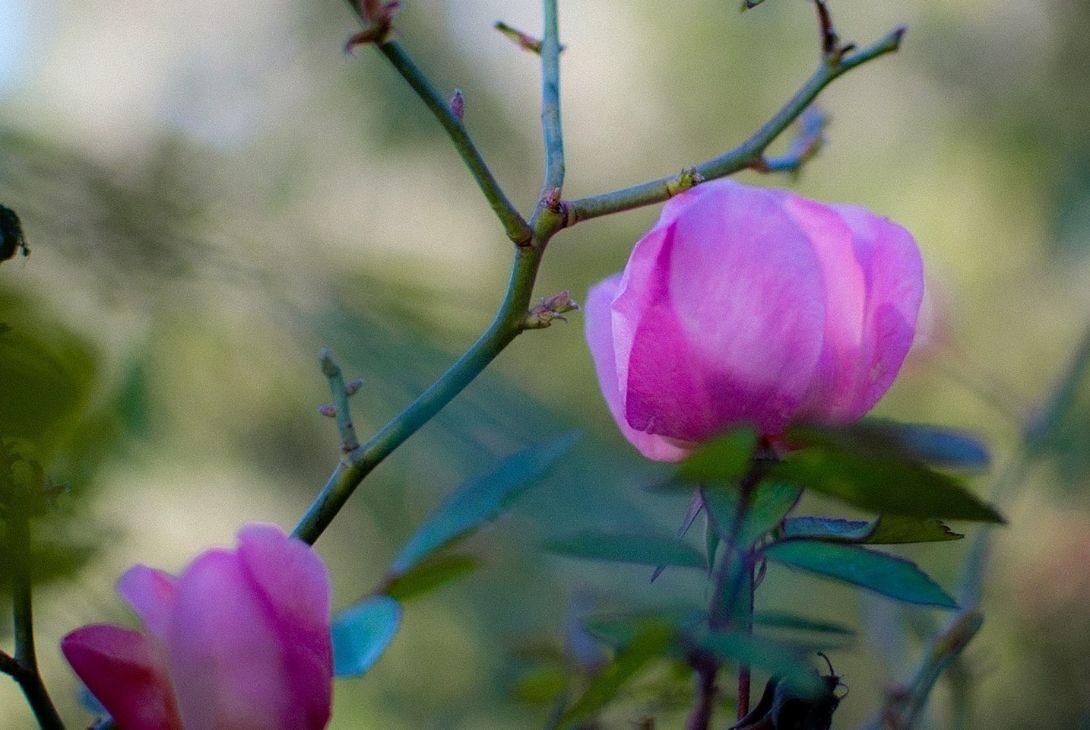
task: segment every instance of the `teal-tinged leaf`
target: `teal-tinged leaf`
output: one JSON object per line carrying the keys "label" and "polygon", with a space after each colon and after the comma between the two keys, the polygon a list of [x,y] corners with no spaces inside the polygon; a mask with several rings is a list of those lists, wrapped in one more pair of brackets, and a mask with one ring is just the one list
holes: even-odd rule
{"label": "teal-tinged leaf", "polygon": [[779,677],[788,684],[799,694],[805,696],[816,696],[823,688],[820,677],[807,660],[808,648],[799,646],[747,633],[729,632],[707,632],[695,640],[697,644],[720,659],[739,665],[748,665],[761,669],[774,676]]}
{"label": "teal-tinged leaf", "polygon": [[705,568],[705,558],[699,551],[685,543],[669,537],[648,535],[596,533],[585,533],[552,542],[546,546],[550,552],[570,557],[585,559],[640,564],[654,566],[672,566],[698,568]]}
{"label": "teal-tinged leaf", "polygon": [[402,610],[397,601],[384,595],[368,599],[341,612],[331,623],[335,676],[342,677],[363,675],[378,660],[396,634],[401,620]]}
{"label": "teal-tinged leaf", "polygon": [[674,630],[654,622],[641,628],[628,645],[618,653],[615,659],[596,675],[581,696],[563,713],[558,724],[562,726],[595,715],[612,701],[623,687],[653,661],[666,655],[675,637]]}
{"label": "teal-tinged leaf", "polygon": [[732,431],[703,445],[680,465],[676,479],[685,483],[729,483],[735,481],[745,474],[757,443],[756,433],[752,429],[745,428]]}
{"label": "teal-tinged leaf", "polygon": [[802,516],[786,519],[783,524],[785,537],[802,538],[831,541],[838,541],[856,543],[863,542],[871,533],[875,526],[874,522],[815,516]]}
{"label": "teal-tinged leaf", "polygon": [[[703,507],[703,500],[699,490],[695,490],[690,505],[682,522],[675,534],[675,538],[680,539],[684,538],[687,533],[698,516],[704,512]],[[654,582],[661,574],[667,566],[663,565],[659,565],[654,570],[651,577],[651,582]]]}
{"label": "teal-tinged leaf", "polygon": [[396,575],[404,573],[432,553],[447,546],[472,532],[493,519],[509,507],[565,453],[575,441],[577,434],[570,434],[561,438],[525,449],[503,460],[495,469],[466,483],[453,492],[423,523],[397,556],[391,566],[390,573]]}
{"label": "teal-tinged leaf", "polygon": [[953,599],[913,563],[907,559],[853,545],[807,540],[792,540],[774,544],[764,549],[762,554],[769,560],[827,577],[840,580],[904,602],[952,609],[958,607]]}
{"label": "teal-tinged leaf", "polygon": [[582,626],[588,634],[603,643],[615,648],[627,646],[649,625],[656,625],[669,628],[679,635],[689,633],[706,619],[706,611],[692,606],[681,605],[672,607],[627,614],[602,614],[585,617],[582,621]]}
{"label": "teal-tinged leaf", "polygon": [[466,576],[476,570],[481,564],[480,560],[472,556],[464,555],[440,555],[430,557],[415,565],[408,571],[393,578],[387,585],[383,592],[390,597],[404,603],[426,594],[442,586]]}
{"label": "teal-tinged leaf", "polygon": [[[740,527],[737,541],[739,545],[747,547],[753,544],[764,534],[778,525],[797,502],[802,490],[795,486],[780,482],[763,482],[756,487],[751,495]],[[722,541],[729,541],[741,495],[736,486],[717,485],[703,488],[702,493],[717,532]]]}
{"label": "teal-tinged leaf", "polygon": [[828,634],[848,637],[854,635],[854,630],[847,626],[839,623],[827,621],[812,619],[794,614],[782,612],[763,611],[754,613],[753,621],[757,625],[772,628],[795,630],[815,633]]}
{"label": "teal-tinged leaf", "polygon": [[875,544],[901,544],[948,541],[960,539],[964,536],[951,530],[939,520],[889,515],[884,515],[873,521],[862,521],[813,516],[790,518],[784,521],[784,536],[835,542]]}
{"label": "teal-tinged leaf", "polygon": [[720,542],[720,538],[713,519],[709,515],[707,510],[705,510],[704,533],[704,538],[706,567],[710,576],[715,567],[716,557]]}
{"label": "teal-tinged leaf", "polygon": [[943,518],[1002,523],[1003,519],[994,508],[986,504],[970,492],[953,476],[933,470],[920,462],[907,458],[897,450],[874,445],[865,439],[854,440],[851,430],[829,430],[803,429],[791,433],[791,440],[803,447],[788,454],[783,461],[772,466],[770,472],[773,477],[831,496],[860,508],[884,514],[893,514],[924,518]]}
{"label": "teal-tinged leaf", "polygon": [[874,446],[899,451],[906,457],[934,466],[953,469],[982,470],[989,466],[991,458],[987,447],[978,439],[966,432],[952,428],[923,424],[902,423],[881,419],[866,419],[850,428],[857,438],[868,439]]}
{"label": "teal-tinged leaf", "polygon": [[899,544],[952,541],[962,539],[965,535],[953,531],[939,520],[914,518],[897,515],[884,515],[879,517],[865,542],[871,544]]}

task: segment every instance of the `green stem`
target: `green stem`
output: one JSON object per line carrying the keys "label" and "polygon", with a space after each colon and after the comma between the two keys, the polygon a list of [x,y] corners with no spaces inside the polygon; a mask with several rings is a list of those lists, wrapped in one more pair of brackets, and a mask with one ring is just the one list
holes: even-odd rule
{"label": "green stem", "polygon": [[313,544],[340,510],[362,480],[387,456],[436,414],[482,372],[487,365],[521,332],[544,246],[515,247],[515,256],[506,294],[493,321],[477,341],[437,380],[398,415],[379,430],[366,443],[349,453],[346,460],[339,464],[316,499],[296,527],[293,534],[308,543]]}
{"label": "green stem", "polygon": [[418,95],[444,128],[511,240],[521,245],[529,241],[531,234],[529,226],[505,194],[468,133],[463,123],[451,110],[448,100],[441,95],[397,41],[389,40],[377,45],[378,49],[394,67]]}
{"label": "green stem", "polygon": [[541,50],[542,74],[542,97],[541,120],[545,149],[545,170],[541,196],[545,200],[554,189],[562,188],[565,175],[565,165],[560,107],[559,78],[559,58],[560,50],[557,5],[556,0],[543,0],[544,28]]}
{"label": "green stem", "polygon": [[63,729],[64,725],[51,700],[39,671],[34,640],[30,559],[30,533],[27,518],[21,515],[12,515],[8,522],[11,535],[11,545],[17,560],[12,572],[12,594],[15,649],[14,664],[17,669],[12,675],[21,688],[39,724],[44,730]]}
{"label": "green stem", "polygon": [[343,374],[332,353],[328,348],[322,348],[319,355],[319,360],[322,371],[327,379],[332,397],[336,420],[341,439],[342,451],[351,452],[359,445],[351,415],[348,390],[343,378]]}
{"label": "green stem", "polygon": [[567,225],[585,220],[664,201],[686,188],[683,178],[695,172],[699,179],[709,180],[723,177],[752,166],[759,167],[765,150],[812,102],[827,85],[844,73],[873,59],[897,50],[905,31],[904,27],[899,27],[871,46],[848,55],[823,61],[816,71],[783,108],[745,142],[732,150],[685,170],[678,175],[669,176],[627,188],[567,202]]}

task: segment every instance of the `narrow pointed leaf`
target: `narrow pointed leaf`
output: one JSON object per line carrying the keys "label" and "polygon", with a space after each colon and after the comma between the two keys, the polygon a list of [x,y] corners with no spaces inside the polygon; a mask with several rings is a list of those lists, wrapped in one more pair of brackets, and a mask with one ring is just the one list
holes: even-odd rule
{"label": "narrow pointed leaf", "polygon": [[453,492],[422,524],[394,560],[390,572],[394,575],[404,573],[432,553],[467,535],[493,519],[505,510],[553,465],[575,441],[576,434],[570,434],[559,439],[525,449],[503,460],[495,469],[466,483]]}
{"label": "narrow pointed leaf", "polygon": [[731,483],[745,474],[757,443],[756,433],[752,429],[744,428],[732,431],[716,439],[709,441],[683,462],[678,470],[677,479],[684,483]]}
{"label": "narrow pointed leaf", "polygon": [[874,445],[863,439],[855,439],[852,431],[806,429],[793,432],[791,438],[803,447],[790,453],[769,471],[773,477],[828,495],[860,508],[876,512],[924,518],[941,518],[1000,523],[1004,520],[995,509],[972,494],[953,476],[932,469],[920,462],[906,457],[897,450]]}
{"label": "narrow pointed leaf", "polygon": [[652,662],[666,654],[674,638],[674,631],[667,627],[653,623],[642,628],[627,646],[618,653],[617,657],[596,676],[584,692],[561,717],[558,725],[562,726],[594,715],[613,700],[621,689]]}
{"label": "narrow pointed leaf", "polygon": [[739,632],[709,632],[695,640],[698,645],[720,659],[736,664],[756,667],[782,679],[801,695],[813,696],[820,692],[823,686],[817,673],[806,659],[808,649],[756,635]]}
{"label": "narrow pointed leaf", "polygon": [[334,659],[334,674],[339,677],[358,676],[368,671],[383,653],[397,632],[401,619],[402,612],[397,600],[384,596],[378,596],[364,601],[345,610],[335,617],[331,627]]}
{"label": "narrow pointed leaf", "polygon": [[597,533],[585,533],[549,543],[546,548],[555,554],[584,559],[630,563],[657,566],[672,566],[698,568],[705,568],[705,557],[694,548],[684,542],[668,537],[648,535]]}
{"label": "narrow pointed leaf", "polygon": [[[780,482],[765,482],[758,485],[751,496],[740,527],[737,541],[740,546],[749,547],[762,535],[777,526],[798,501],[802,491],[798,487]],[[737,487],[719,485],[701,488],[705,502],[721,540],[729,541],[741,495]]]}
{"label": "narrow pointed leaf", "polygon": [[479,559],[466,555],[438,555],[427,559],[417,564],[405,573],[395,576],[387,585],[383,593],[403,603],[415,599],[449,583],[457,580],[475,571],[481,564]]}
{"label": "narrow pointed leaf", "polygon": [[753,619],[755,624],[772,628],[786,629],[843,636],[852,636],[856,632],[848,626],[834,622],[813,619],[789,613],[765,611],[755,613]]}
{"label": "narrow pointed leaf", "polygon": [[905,456],[933,466],[955,469],[982,470],[987,468],[991,460],[989,450],[981,441],[969,433],[956,429],[934,425],[902,423],[881,419],[866,419],[851,428],[859,438],[867,439],[877,446],[899,451]]}
{"label": "narrow pointed leaf", "polygon": [[784,521],[784,536],[835,542],[873,544],[901,544],[949,541],[964,538],[962,534],[954,532],[939,520],[908,517],[896,515],[884,515],[873,521],[862,521],[823,517],[809,516],[790,518]]}
{"label": "narrow pointed leaf", "polygon": [[892,555],[852,545],[806,540],[791,540],[774,544],[764,549],[763,554],[767,559],[826,577],[843,581],[904,602],[952,609],[958,607],[953,599],[928,576],[909,560]]}
{"label": "narrow pointed leaf", "polygon": [[[685,536],[697,518],[703,511],[704,504],[699,490],[695,490],[689,507],[684,518],[675,535],[676,538],[680,540]],[[651,580],[652,584],[657,579],[666,568],[666,565],[658,565],[652,573]]]}
{"label": "narrow pointed leaf", "polygon": [[962,539],[965,535],[953,531],[942,522],[936,519],[923,519],[894,515],[883,515],[875,523],[865,542],[869,544],[899,544],[952,541]]}

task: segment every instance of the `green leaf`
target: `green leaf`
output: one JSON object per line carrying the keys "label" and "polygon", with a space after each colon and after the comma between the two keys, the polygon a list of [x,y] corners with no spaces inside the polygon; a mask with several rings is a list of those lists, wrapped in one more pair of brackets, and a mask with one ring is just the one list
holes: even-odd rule
{"label": "green leaf", "polygon": [[852,430],[826,430],[807,429],[791,433],[791,440],[804,446],[786,455],[784,461],[771,466],[771,476],[836,498],[860,508],[882,513],[925,518],[945,518],[1000,523],[1004,521],[995,509],[981,501],[952,476],[936,471],[917,461],[906,457],[897,450],[874,444],[864,439],[854,439]]}
{"label": "green leaf", "polygon": [[899,451],[904,456],[934,466],[957,469],[982,470],[988,467],[991,459],[987,447],[971,434],[955,429],[933,425],[901,423],[882,419],[866,419],[851,428],[857,438],[866,439],[874,446]]}
{"label": "green leaf", "polygon": [[605,644],[615,648],[626,646],[632,642],[642,629],[651,624],[667,627],[680,635],[691,631],[706,619],[706,612],[691,605],[680,605],[628,614],[602,614],[585,617],[582,622],[582,626],[588,634]]}
{"label": "green leaf", "polygon": [[402,611],[397,601],[386,596],[379,596],[368,599],[341,612],[334,620],[331,626],[335,677],[361,676],[378,660],[396,634],[401,621]]}
{"label": "green leaf", "polygon": [[511,689],[511,693],[514,699],[520,702],[528,704],[544,704],[553,702],[562,693],[567,689],[569,680],[566,672],[562,667],[554,665],[532,668],[519,678]]}
{"label": "green leaf", "polygon": [[755,624],[772,628],[786,629],[843,636],[852,636],[855,632],[849,627],[839,623],[817,620],[789,613],[765,611],[755,613],[753,619]]}
{"label": "green leaf", "polygon": [[705,558],[700,552],[687,544],[670,537],[647,535],[595,533],[583,533],[569,538],[551,542],[546,546],[550,552],[575,558],[630,563],[657,566],[672,566],[698,568],[705,568]]}
{"label": "green leaf", "polygon": [[680,465],[677,475],[678,480],[688,483],[706,483],[710,482],[729,483],[737,480],[747,472],[749,463],[757,444],[757,435],[752,429],[744,428],[732,431],[703,445]]}
{"label": "green leaf", "polygon": [[641,628],[632,640],[591,682],[584,692],[560,718],[558,725],[563,725],[592,716],[608,704],[626,684],[641,672],[652,661],[665,655],[674,639],[674,631],[668,627],[653,622]]}
{"label": "green leaf", "polygon": [[951,541],[962,539],[964,535],[953,531],[938,519],[923,519],[894,515],[881,515],[865,541],[870,544],[898,544]]}
{"label": "green leaf", "polygon": [[813,516],[790,518],[784,521],[784,536],[835,542],[877,544],[901,544],[948,541],[962,539],[964,535],[954,532],[939,520],[908,517],[896,515],[884,515],[873,521],[862,521]]}
{"label": "green leaf", "polygon": [[953,599],[910,560],[852,545],[809,540],[790,540],[771,545],[763,550],[762,555],[770,560],[849,583],[904,602],[952,609],[958,607]]}
{"label": "green leaf", "polygon": [[422,596],[446,584],[466,576],[480,567],[481,561],[476,557],[465,555],[437,555],[426,559],[415,565],[405,573],[395,576],[388,584],[384,592],[388,596],[404,603]]}
{"label": "green leaf", "polygon": [[[739,530],[737,544],[744,547],[751,546],[764,534],[780,524],[784,517],[796,504],[801,494],[801,488],[780,482],[766,482],[758,485],[752,493]],[[706,487],[701,490],[719,536],[724,542],[728,541],[736,516],[741,494],[736,486],[717,485]]]}
{"label": "green leaf", "polygon": [[785,681],[800,695],[815,696],[823,689],[819,676],[806,659],[808,649],[760,636],[747,633],[729,631],[725,632],[709,632],[695,639],[700,647],[721,659],[741,665],[748,665],[759,668]]}
{"label": "green leaf", "polygon": [[573,433],[552,441],[525,449],[503,460],[495,469],[466,483],[453,492],[424,522],[396,557],[390,569],[391,575],[403,574],[432,553],[447,546],[471,533],[496,517],[506,509],[552,466],[573,444],[578,434]]}

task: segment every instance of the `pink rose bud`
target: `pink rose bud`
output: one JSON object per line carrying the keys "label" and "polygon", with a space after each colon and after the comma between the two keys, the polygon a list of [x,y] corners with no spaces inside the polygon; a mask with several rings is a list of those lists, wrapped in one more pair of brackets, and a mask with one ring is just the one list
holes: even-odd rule
{"label": "pink rose bud", "polygon": [[824,204],[784,191],[747,187],[725,179],[697,185],[667,202],[657,224],[636,243],[624,272],[604,280],[590,290],[585,308],[587,338],[605,400],[624,435],[644,456],[664,462],[683,459],[694,446],[734,426],[753,425],[765,436],[779,435],[792,423],[846,424],[864,416],[890,387],[911,345],[923,291],[922,261],[912,236],[903,227],[857,206]]}
{"label": "pink rose bud", "polygon": [[141,631],[106,624],[83,627],[65,636],[60,647],[73,669],[122,729],[145,730],[254,728],[323,729],[330,717],[332,686],[332,650],[330,630],[330,584],[324,564],[311,548],[271,525],[250,524],[239,530],[237,549],[210,549],[199,556],[177,577],[138,564],[119,580],[118,590],[144,624]]}

